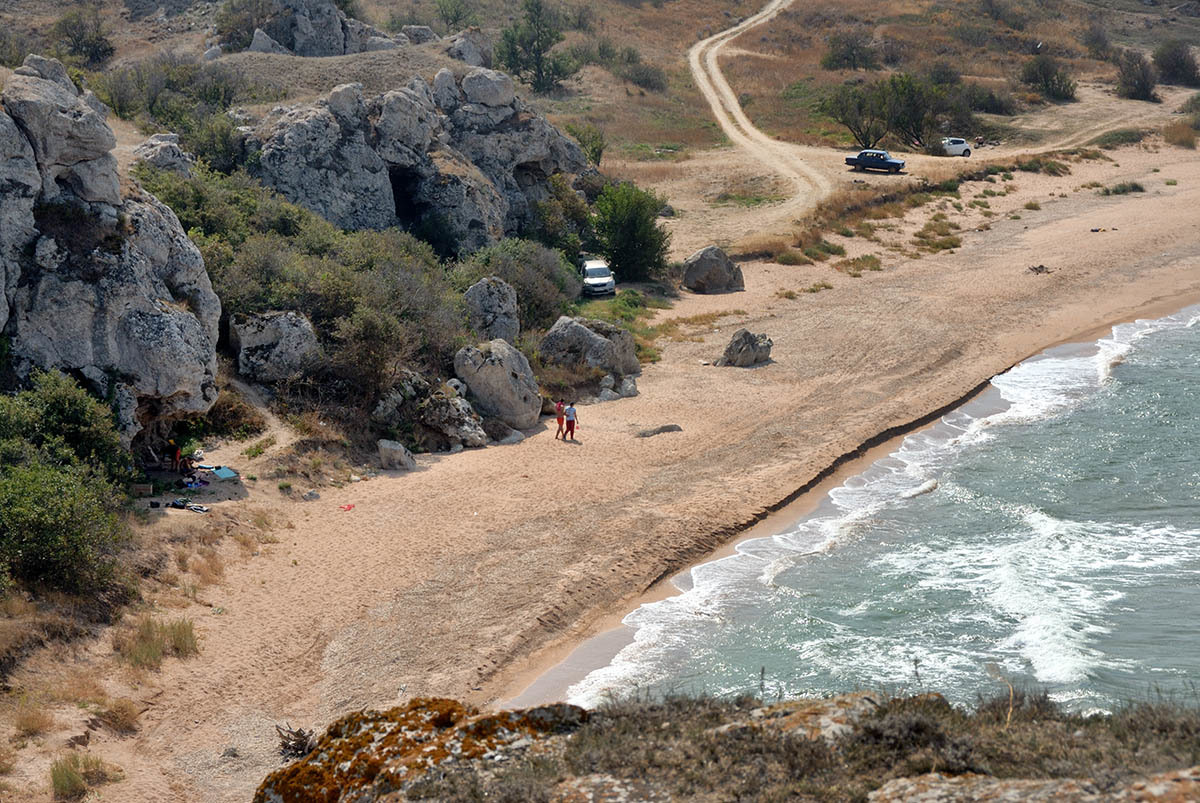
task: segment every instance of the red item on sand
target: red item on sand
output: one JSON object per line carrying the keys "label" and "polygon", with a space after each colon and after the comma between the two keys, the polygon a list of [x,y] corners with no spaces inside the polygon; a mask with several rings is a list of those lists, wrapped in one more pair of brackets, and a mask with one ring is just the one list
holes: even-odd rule
{"label": "red item on sand", "polygon": [[353,504],[346,504],[348,505],[344,505],[340,506],[340,509],[344,511],[349,511],[353,509],[354,509],[355,505]]}

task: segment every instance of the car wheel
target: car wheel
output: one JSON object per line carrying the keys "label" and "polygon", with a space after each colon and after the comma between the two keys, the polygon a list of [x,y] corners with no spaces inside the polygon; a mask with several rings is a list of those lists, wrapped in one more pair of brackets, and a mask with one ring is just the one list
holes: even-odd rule
{"label": "car wheel", "polygon": [[890,172],[894,174],[899,172],[899,168],[894,166],[890,168]]}
{"label": "car wheel", "polygon": [[962,155],[965,159],[965,157],[970,157],[972,151],[968,148],[963,151]]}

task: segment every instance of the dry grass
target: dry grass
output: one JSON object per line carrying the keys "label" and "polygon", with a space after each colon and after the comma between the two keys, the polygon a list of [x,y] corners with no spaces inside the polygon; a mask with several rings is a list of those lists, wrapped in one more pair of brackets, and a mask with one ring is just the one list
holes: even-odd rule
{"label": "dry grass", "polygon": [[15,749],[9,745],[0,743],[0,775],[8,775],[12,773],[16,767],[17,753]]}
{"label": "dry grass", "polygon": [[96,716],[104,725],[116,733],[124,735],[135,733],[139,728],[140,706],[134,701],[127,698],[117,698]]}
{"label": "dry grass", "polygon": [[32,737],[41,735],[50,731],[56,726],[56,720],[52,713],[41,703],[27,696],[18,702],[13,713],[13,726],[18,735],[24,737]]}
{"label": "dry grass", "polygon": [[92,669],[80,667],[65,671],[45,685],[47,699],[63,704],[84,705],[103,705],[108,699],[107,693]]}
{"label": "dry grass", "polygon": [[218,584],[223,578],[225,569],[224,559],[213,547],[202,547],[188,560],[188,569],[197,579],[200,584],[205,586]]}
{"label": "dry grass", "polygon": [[171,655],[184,658],[200,653],[191,619],[183,618],[164,623],[147,614],[142,616],[130,630],[121,631],[113,635],[113,647],[115,652],[132,667],[140,669],[158,669],[164,658]]}
{"label": "dry grass", "polygon": [[745,310],[733,309],[672,318],[663,321],[655,326],[657,335],[676,342],[689,341],[699,341],[714,328],[718,321],[726,317],[747,315]]}
{"label": "dry grass", "polygon": [[1174,122],[1163,128],[1162,135],[1165,141],[1171,145],[1188,149],[1196,149],[1197,132],[1192,126],[1184,122]]}
{"label": "dry grass", "polygon": [[69,753],[55,760],[50,767],[51,784],[56,800],[72,800],[81,798],[94,788],[109,783],[121,780],[124,776],[120,768],[107,764],[99,757],[84,753]]}

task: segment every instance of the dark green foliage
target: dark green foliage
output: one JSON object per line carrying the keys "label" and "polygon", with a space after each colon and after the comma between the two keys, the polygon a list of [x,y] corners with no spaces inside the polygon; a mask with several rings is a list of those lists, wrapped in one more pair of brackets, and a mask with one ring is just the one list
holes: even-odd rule
{"label": "dark green foliage", "polygon": [[642,62],[640,53],[636,48],[629,46],[619,48],[606,36],[594,40],[586,39],[571,46],[566,52],[565,57],[578,68],[586,64],[595,64],[605,67],[613,75],[649,91],[663,92],[668,88],[668,78],[664,70],[660,67]]}
{"label": "dark green foliage", "polygon": [[639,87],[654,92],[665,92],[668,87],[668,81],[665,71],[658,66],[638,62],[627,66],[619,73],[621,77]]}
{"label": "dark green foliage", "polygon": [[1053,57],[1043,54],[1034,57],[1024,64],[1019,79],[1049,99],[1064,101],[1075,99],[1076,85],[1064,68]]}
{"label": "dark green foliage", "polygon": [[1011,95],[1005,92],[1001,92],[972,83],[964,85],[955,91],[954,96],[958,102],[971,111],[992,114],[1008,116],[1014,115],[1017,110],[1015,101]]}
{"label": "dark green foliage", "polygon": [[90,67],[102,64],[110,58],[115,50],[105,34],[97,6],[86,4],[65,13],[54,25],[51,32],[54,41],[62,43],[67,53],[80,61],[83,66]]}
{"label": "dark green foliage", "polygon": [[1121,128],[1109,131],[1091,140],[1089,144],[1106,149],[1110,149],[1126,145],[1139,143],[1144,140],[1148,133],[1146,130],[1137,128]]}
{"label": "dark green foliage", "polygon": [[873,148],[888,134],[887,109],[880,92],[874,86],[853,86],[848,84],[839,86],[836,90],[822,100],[820,108],[823,113],[848,129],[857,144],[863,148]]}
{"label": "dark green foliage", "polygon": [[954,67],[945,61],[940,60],[933,63],[928,70],[928,78],[931,83],[936,86],[949,86],[956,85],[961,83],[961,73]]}
{"label": "dark green foliage", "polygon": [[532,223],[525,235],[561,252],[569,261],[576,262],[582,249],[593,247],[594,235],[591,213],[585,201],[577,196],[564,175],[559,174],[551,177],[549,181],[552,196],[546,200],[534,203]]}
{"label": "dark green foliage", "polygon": [[179,134],[184,148],[194,153],[215,169],[227,173],[235,169],[242,159],[240,140],[233,122],[225,113],[235,103],[274,99],[280,96],[279,90],[252,84],[240,71],[219,63],[201,64],[192,59],[163,55],[145,61],[107,71],[92,78],[96,93],[120,116],[129,119],[145,116],[154,123]]}
{"label": "dark green foliage", "polygon": [[595,204],[596,217],[595,226],[598,242],[614,273],[623,281],[648,279],[660,275],[665,268],[671,234],[657,224],[658,213],[666,201],[651,192],[641,190],[629,182],[607,186],[601,193]]}
{"label": "dark green foliage", "polygon": [[38,50],[33,41],[20,32],[6,29],[0,29],[0,66],[11,67],[16,67],[20,65],[28,54]]}
{"label": "dark green foliage", "polygon": [[589,161],[595,166],[599,166],[606,146],[606,140],[603,130],[592,124],[576,124],[568,123],[565,127],[568,133],[575,138],[583,149]]}
{"label": "dark green foliage", "polygon": [[861,69],[874,70],[879,68],[878,57],[871,44],[871,37],[868,32],[860,30],[852,30],[833,34],[829,39],[827,51],[821,61],[822,68],[828,70],[846,69],[851,70]]}
{"label": "dark green foliage", "polygon": [[1023,30],[1027,22],[1025,17],[1004,0],[981,0],[981,9],[985,15],[1015,30]]}
{"label": "dark green foliage", "polygon": [[1117,80],[1117,92],[1118,96],[1130,99],[1156,102],[1160,101],[1155,92],[1157,77],[1155,69],[1141,52],[1125,50],[1117,58],[1118,75]]}
{"label": "dark green foliage", "polygon": [[1080,38],[1081,43],[1086,47],[1090,56],[1097,59],[1107,59],[1111,51],[1111,45],[1106,27],[1099,19],[1092,21],[1082,34]]}
{"label": "dark green foliage", "polygon": [[507,239],[483,249],[456,265],[450,277],[457,290],[464,291],[479,279],[489,276],[497,276],[512,286],[517,294],[521,324],[524,329],[548,328],[565,312],[568,303],[578,296],[581,284],[577,271],[557,251],[527,240]]}
{"label": "dark green foliage", "polygon": [[461,302],[429,245],[399,230],[342,232],[315,214],[286,202],[241,172],[225,177],[200,167],[193,178],[146,169],[138,171],[144,186],[174,210],[201,252],[226,314],[259,312],[279,308],[300,310],[310,317],[327,352],[313,387],[338,400],[368,405],[387,389],[394,374],[404,365],[439,370],[449,363],[464,337]]}
{"label": "dark green foliage", "polygon": [[906,73],[891,76],[877,91],[881,92],[888,129],[906,143],[915,146],[923,146],[928,134],[934,127],[936,114],[943,105],[943,94],[934,86]]}
{"label": "dark green foliage", "polygon": [[97,591],[113,578],[115,551],[126,534],[117,514],[123,498],[116,485],[130,477],[130,460],[115,429],[111,411],[66,377],[54,372],[34,375],[31,389],[12,396],[0,396],[0,585],[7,576],[72,592]]}
{"label": "dark green foliage", "polygon": [[435,9],[447,32],[454,33],[475,22],[475,12],[468,0],[435,0]]}
{"label": "dark green foliage", "polygon": [[233,50],[243,50],[250,45],[255,29],[264,27],[274,12],[274,0],[226,0],[216,15],[216,32],[223,44]]}
{"label": "dark green foliage", "polygon": [[1168,40],[1157,47],[1153,53],[1153,62],[1162,83],[1188,86],[1200,86],[1200,70],[1188,44],[1181,40]]}
{"label": "dark green foliage", "polygon": [[529,83],[536,92],[549,92],[577,71],[579,66],[563,53],[551,54],[552,48],[562,40],[561,24],[555,11],[543,0],[524,0],[522,18],[502,31],[496,53],[499,60],[510,72]]}

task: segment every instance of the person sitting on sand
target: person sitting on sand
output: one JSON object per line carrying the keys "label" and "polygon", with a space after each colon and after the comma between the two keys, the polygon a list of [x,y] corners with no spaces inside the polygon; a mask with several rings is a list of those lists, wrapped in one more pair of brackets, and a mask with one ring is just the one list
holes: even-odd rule
{"label": "person sitting on sand", "polygon": [[577,412],[573,402],[564,409],[565,420],[565,431],[564,440],[569,439],[575,441],[574,434],[575,430],[578,424],[577,419]]}
{"label": "person sitting on sand", "polygon": [[557,429],[555,440],[563,436],[565,440],[564,431],[564,411],[565,405],[563,400],[559,399],[556,403],[555,409],[556,413]]}

